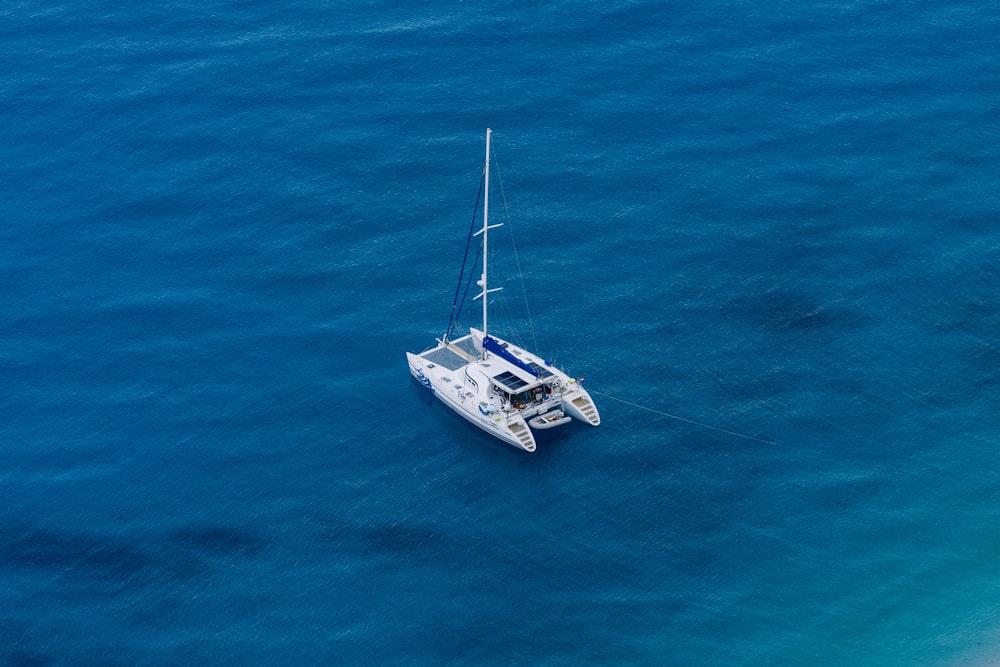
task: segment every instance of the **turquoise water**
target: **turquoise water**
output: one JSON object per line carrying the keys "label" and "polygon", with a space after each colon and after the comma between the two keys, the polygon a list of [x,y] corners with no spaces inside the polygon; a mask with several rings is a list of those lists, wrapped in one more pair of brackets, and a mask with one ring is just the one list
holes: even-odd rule
{"label": "turquoise water", "polygon": [[[989,664],[1000,646],[998,480],[1000,281],[997,14],[981,3],[584,3],[428,3],[411,10],[388,3],[178,2],[136,7],[25,1],[3,7],[0,235],[0,371],[6,390],[0,399],[0,662],[17,665],[162,664]],[[492,126],[509,210],[548,354],[594,391],[774,443],[743,439],[601,399],[602,426],[559,428],[530,455],[498,443],[431,403],[409,377],[403,352],[426,348],[445,328],[481,169],[483,132]]]}

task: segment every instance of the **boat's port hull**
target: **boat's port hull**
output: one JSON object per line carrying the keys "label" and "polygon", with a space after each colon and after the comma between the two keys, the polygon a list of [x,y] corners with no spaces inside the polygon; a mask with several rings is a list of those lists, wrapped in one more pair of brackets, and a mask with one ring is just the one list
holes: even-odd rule
{"label": "boat's port hull", "polygon": [[410,363],[411,375],[422,385],[430,390],[432,395],[443,403],[451,410],[478,428],[506,443],[529,452],[535,452],[536,444],[530,430],[521,418],[508,421],[499,413],[492,415],[485,415],[481,413],[477,404],[473,406],[474,413],[448,395],[447,391],[438,391],[432,386],[428,386],[428,377],[413,363],[413,359],[420,359],[413,354]]}

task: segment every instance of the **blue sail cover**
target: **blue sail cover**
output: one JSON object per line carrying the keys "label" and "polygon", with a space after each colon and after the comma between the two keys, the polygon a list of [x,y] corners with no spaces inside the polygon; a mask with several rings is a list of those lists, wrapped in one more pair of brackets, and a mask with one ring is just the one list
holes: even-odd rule
{"label": "blue sail cover", "polygon": [[483,345],[484,349],[495,354],[535,377],[539,376],[538,371],[516,357],[504,348],[495,340],[488,336],[483,339]]}

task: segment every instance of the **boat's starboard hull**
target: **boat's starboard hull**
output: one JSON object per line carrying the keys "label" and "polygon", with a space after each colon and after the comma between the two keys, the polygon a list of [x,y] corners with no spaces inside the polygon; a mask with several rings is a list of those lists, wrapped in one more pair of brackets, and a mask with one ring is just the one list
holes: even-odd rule
{"label": "boat's starboard hull", "polygon": [[575,392],[563,399],[562,404],[562,409],[576,419],[593,426],[598,426],[600,423],[600,416],[595,404],[588,393],[579,385]]}

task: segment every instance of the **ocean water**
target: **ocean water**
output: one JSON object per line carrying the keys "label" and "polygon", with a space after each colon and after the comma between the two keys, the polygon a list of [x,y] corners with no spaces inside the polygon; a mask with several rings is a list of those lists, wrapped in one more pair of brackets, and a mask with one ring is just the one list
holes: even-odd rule
{"label": "ocean water", "polygon": [[[1000,233],[999,14],[982,2],[525,2],[190,2],[123,3],[13,0],[0,7],[0,281],[0,665],[319,664],[966,665],[1000,660]],[[492,127],[510,217],[546,351],[595,393],[604,423],[558,429],[530,455],[499,444],[432,403],[408,375],[403,352],[424,350],[445,327],[477,188],[485,127]],[[738,437],[632,407],[630,402],[758,439]]]}

